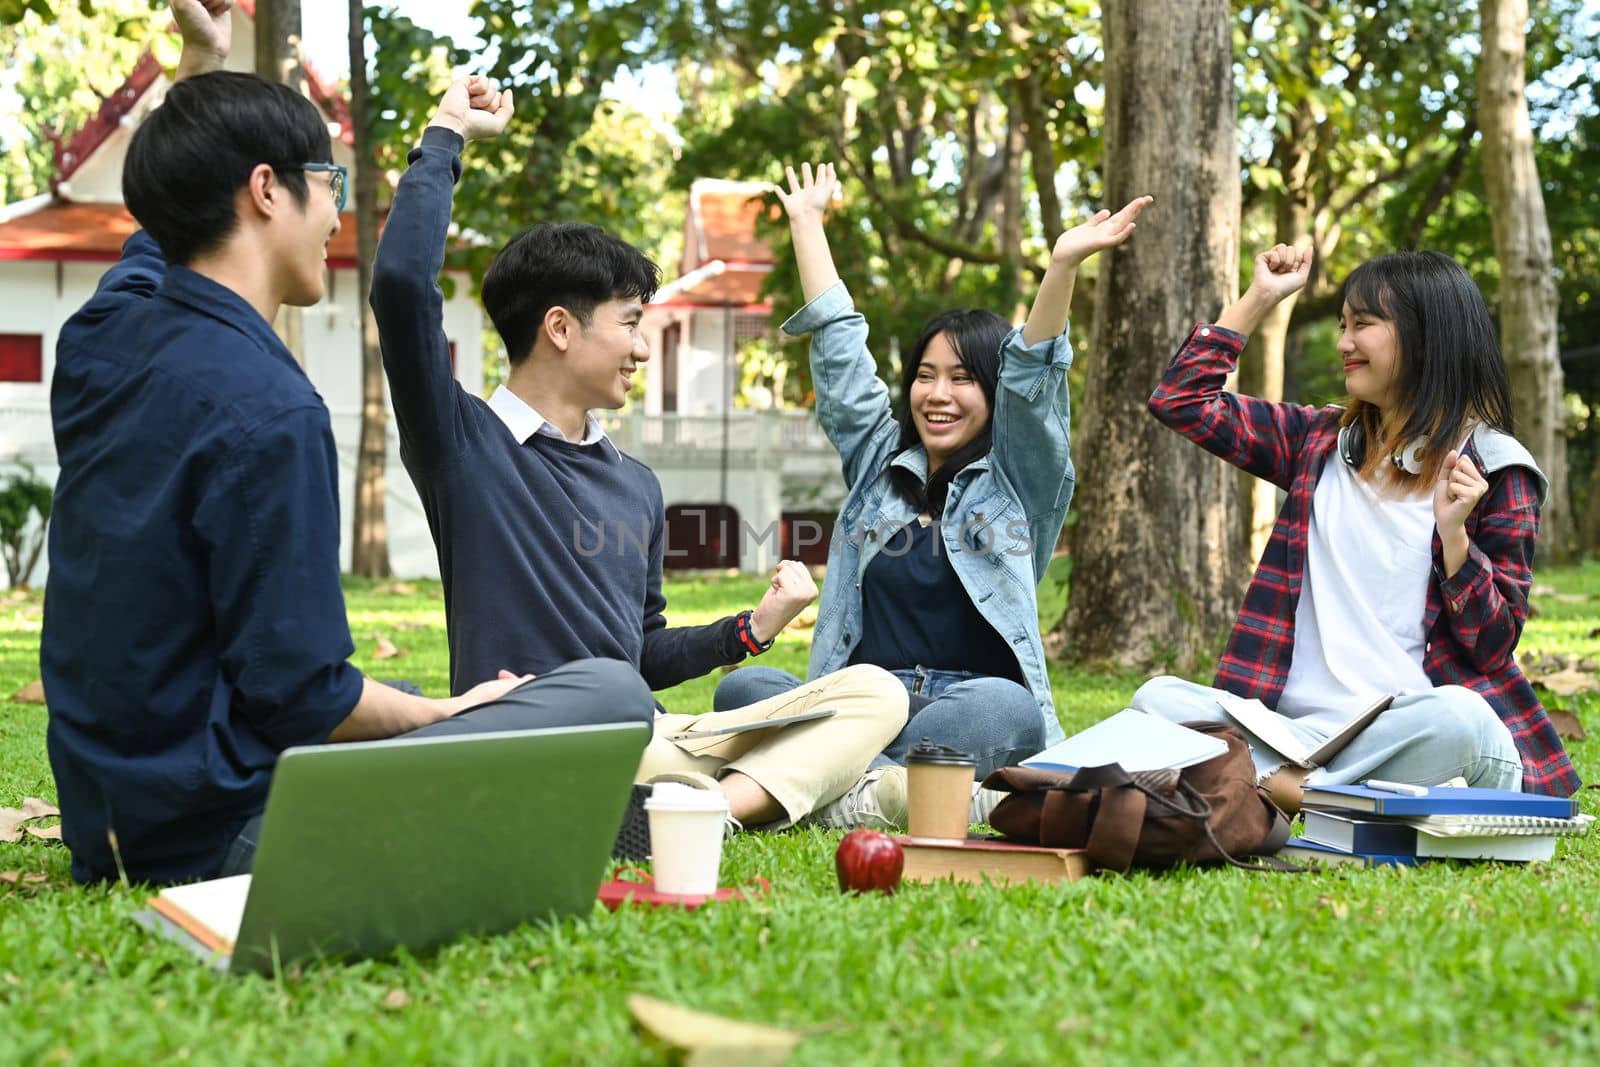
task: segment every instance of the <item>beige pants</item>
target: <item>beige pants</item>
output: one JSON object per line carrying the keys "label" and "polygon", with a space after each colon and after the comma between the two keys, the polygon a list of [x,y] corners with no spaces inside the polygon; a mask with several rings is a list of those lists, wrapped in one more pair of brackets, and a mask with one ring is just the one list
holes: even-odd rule
{"label": "beige pants", "polygon": [[[734,771],[747,775],[769,793],[788,814],[776,827],[790,824],[842,795],[861,778],[870,763],[901,730],[907,719],[908,699],[904,685],[885,670],[868,664],[849,667],[795,689],[744,708],[699,715],[669,714],[656,719],[654,736],[645,751],[635,780],[641,783],[663,773],[699,772],[719,778]],[[834,710],[833,717],[766,730],[756,730],[720,737],[667,740],[691,729],[744,723],[820,709]]]}

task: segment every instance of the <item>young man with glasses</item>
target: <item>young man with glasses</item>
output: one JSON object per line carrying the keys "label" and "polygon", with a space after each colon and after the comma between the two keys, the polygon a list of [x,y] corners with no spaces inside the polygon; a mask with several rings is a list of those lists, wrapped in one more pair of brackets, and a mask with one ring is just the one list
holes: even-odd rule
{"label": "young man with glasses", "polygon": [[281,304],[311,305],[322,297],[327,243],[338,230],[345,172],[333,162],[327,126],[312,105],[287,87],[220,69],[229,46],[231,0],[172,0],[184,47],[178,82],[132,137],[123,177],[125,202],[141,226],[87,304],[61,329],[52,388],[52,416],[60,464],[51,527],[41,666],[49,701],[48,746],[74,878],[179,881],[247,871],[275,760],[288,746],[428,733],[453,733],[587,722],[648,720],[654,708],[642,681],[624,663],[581,663],[526,684],[516,701],[457,715],[528,681],[506,675],[445,700],[431,700],[368,680],[346,660],[353,651],[339,579],[338,463],[327,408],[270,325]]}

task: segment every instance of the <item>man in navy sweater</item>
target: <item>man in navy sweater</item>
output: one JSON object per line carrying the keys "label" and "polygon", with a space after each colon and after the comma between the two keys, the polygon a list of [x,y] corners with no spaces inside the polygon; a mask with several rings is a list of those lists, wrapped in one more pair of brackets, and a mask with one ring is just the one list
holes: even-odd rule
{"label": "man in navy sweater", "polygon": [[[230,0],[172,0],[184,47],[176,84],[131,140],[123,181],[126,203],[141,225],[90,300],[61,330],[50,400],[61,470],[55,493],[40,660],[49,703],[48,746],[74,878],[171,882],[248,871],[276,758],[293,745],[606,721],[649,721],[654,702],[633,671],[622,663],[579,663],[534,681],[506,676],[434,701],[373,682],[346,661],[353,649],[340,585],[337,460],[327,408],[270,325],[281,304],[310,305],[322,297],[326,244],[339,227],[345,172],[332,162],[327,126],[311,104],[291,90],[249,75],[219,72],[230,41]],[[526,683],[516,702],[466,710]]]}
{"label": "man in navy sweater", "polygon": [[[444,264],[453,192],[466,142],[502,132],[512,112],[511,98],[477,76],[456,82],[445,95],[399,185],[376,257],[372,295],[405,464],[420,494],[437,547],[444,584],[454,689],[459,691],[490,664],[539,673],[583,657],[616,657],[635,665],[651,689],[662,689],[765,650],[781,628],[817,595],[805,567],[785,561],[757,608],[704,626],[668,628],[662,586],[665,528],[663,497],[653,471],[615,449],[589,412],[622,406],[636,368],[649,354],[638,328],[644,305],[656,290],[659,269],[637,250],[593,225],[537,225],[502,248],[483,281],[483,302],[507,348],[510,377],[487,402],[462,390],[453,375],[437,278]],[[871,760],[905,722],[905,689],[878,668],[856,667],[746,709],[709,716],[663,716],[639,769],[639,780],[684,775],[726,793],[733,817],[747,824],[784,825],[808,817],[830,826],[869,821],[897,823],[904,813],[904,776],[862,778]],[[832,718],[696,744],[667,739],[686,730],[816,709],[832,709]]]}

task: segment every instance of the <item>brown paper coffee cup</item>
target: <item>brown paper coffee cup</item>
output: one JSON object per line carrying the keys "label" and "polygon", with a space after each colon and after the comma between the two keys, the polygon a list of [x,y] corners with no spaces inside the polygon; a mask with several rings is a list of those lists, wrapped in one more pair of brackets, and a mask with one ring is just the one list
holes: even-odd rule
{"label": "brown paper coffee cup", "polygon": [[908,798],[908,832],[911,836],[958,840],[967,837],[976,761],[971,754],[932,744],[925,739],[909,751],[906,758]]}

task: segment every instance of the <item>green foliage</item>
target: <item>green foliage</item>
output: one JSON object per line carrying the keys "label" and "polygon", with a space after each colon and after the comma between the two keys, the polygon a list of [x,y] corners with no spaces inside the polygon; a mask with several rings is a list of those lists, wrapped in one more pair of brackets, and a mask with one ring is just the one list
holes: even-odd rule
{"label": "green foliage", "polygon": [[24,461],[18,463],[18,468],[0,486],[0,555],[5,561],[9,585],[13,588],[25,586],[36,564],[46,539],[46,529],[51,512],[53,493],[51,484],[38,477],[31,465]]}
{"label": "green foliage", "polygon": [[[954,306],[984,306],[1010,316],[1030,299],[1048,245],[1067,218],[1083,214],[1099,194],[1094,166],[1099,53],[1094,5],[1067,0],[1003,4],[982,0],[855,0],[822,7],[771,0],[740,3],[684,3],[668,36],[679,63],[684,151],[676,180],[682,185],[699,176],[779,180],[784,165],[831,159],[839,164],[845,196],[827,224],[841,270],[878,340],[873,349],[883,369],[892,371],[896,344],[908,344],[931,316]],[[779,308],[802,303],[784,223],[775,217],[768,232],[780,261],[765,288]],[[795,396],[809,392],[803,343],[786,344]]]}
{"label": "green foliage", "polygon": [[54,4],[0,0],[0,54],[7,56],[0,78],[0,99],[8,89],[19,97],[22,106],[0,120],[0,204],[24,199],[46,191],[55,170],[54,145],[58,138],[70,137],[99,110],[103,98],[116,92],[144,49],[161,36],[163,27],[148,17],[148,4],[140,0],[102,0],[97,4]]}
{"label": "green foliage", "polygon": [[[584,1063],[665,1064],[669,1056],[632,1033],[624,998],[636,991],[723,1015],[807,1030],[791,1064],[1407,1063],[1492,1065],[1593,1063],[1600,1054],[1600,978],[1584,951],[1597,937],[1592,897],[1600,890],[1600,836],[1566,842],[1549,865],[1451,865],[1272,877],[1223,869],[1098,878],[1056,887],[907,886],[895,897],[844,897],[835,890],[831,863],[838,832],[801,831],[736,837],[725,849],[724,883],[770,881],[767,899],[688,913],[635,909],[525,926],[502,936],[466,938],[433,954],[296,968],[275,979],[223,977],[130,921],[146,890],[72,886],[64,848],[33,842],[0,845],[0,869],[47,872],[48,885],[29,894],[0,885],[0,997],[7,1062]],[[391,586],[351,580],[346,591],[362,664],[443,690],[446,658],[439,583],[418,581],[409,595]],[[41,596],[0,603],[0,805],[17,806],[27,794],[52,798],[43,709],[2,700],[36,675]],[[1523,647],[1576,654],[1600,619],[1600,566],[1540,571],[1539,580],[1583,601],[1541,599]],[[1051,674],[1065,727],[1077,730],[1120,708],[1139,678],[1055,668]],[[754,602],[759,580],[684,578],[666,585],[672,623],[708,621]],[[804,635],[786,634],[763,661],[803,670]],[[706,707],[715,676],[664,694],[672,708]],[[386,633],[411,654],[376,664],[366,658],[373,633]],[[1571,748],[1586,779],[1600,774],[1600,751],[1592,739]],[[1575,702],[1591,729],[1600,723],[1600,698]]]}

